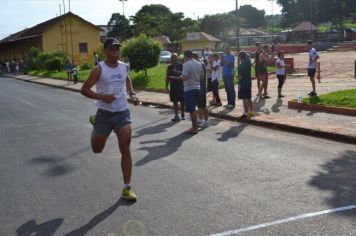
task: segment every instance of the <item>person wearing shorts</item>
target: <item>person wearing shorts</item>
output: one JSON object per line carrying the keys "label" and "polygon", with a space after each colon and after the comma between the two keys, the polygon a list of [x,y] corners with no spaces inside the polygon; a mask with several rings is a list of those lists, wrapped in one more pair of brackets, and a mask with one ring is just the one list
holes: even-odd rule
{"label": "person wearing shorts", "polygon": [[259,68],[260,66],[259,61],[260,55],[262,52],[262,44],[259,42],[258,41],[255,45],[256,47],[256,51],[254,55],[255,60],[254,62],[255,68],[255,72],[257,83],[258,92],[256,96],[261,96],[261,80],[259,74],[260,76]]}
{"label": "person wearing shorts", "polygon": [[184,52],[184,58],[185,62],[183,65],[183,69],[181,78],[184,84],[184,99],[186,106],[186,111],[190,113],[192,123],[192,127],[185,133],[192,134],[198,134],[197,119],[197,115],[196,108],[200,92],[200,80],[204,80],[204,74],[203,69],[201,63],[193,59],[193,53],[190,49]]}
{"label": "person wearing shorts", "polygon": [[[183,82],[180,78],[183,66],[182,64],[178,62],[178,56],[175,52],[171,56],[171,64],[167,67],[166,76],[166,91],[167,93],[168,91],[171,102],[173,102],[173,108],[175,115],[171,120],[172,120],[173,122],[181,120],[179,119],[185,120],[184,105],[184,95]],[[181,118],[178,116],[179,108],[179,104],[180,102]]]}
{"label": "person wearing shorts", "polygon": [[284,52],[280,51],[279,53],[278,51],[278,57],[276,61],[276,74],[278,81],[278,98],[282,98],[285,96],[283,95],[282,94],[282,89],[284,82],[285,84],[286,74],[286,65],[284,59]]}
{"label": "person wearing shorts", "polygon": [[317,95],[316,90],[315,81],[315,77],[317,65],[317,61],[319,58],[319,56],[316,50],[313,46],[313,43],[310,39],[309,41],[308,39],[307,44],[309,51],[309,56],[308,73],[309,78],[310,76],[311,85],[312,83],[312,88],[313,90],[307,95],[311,96],[315,96]]}
{"label": "person wearing shorts", "polygon": [[268,95],[268,75],[267,64],[274,60],[274,55],[276,54],[269,55],[269,49],[268,45],[264,45],[262,49],[262,52],[259,57],[259,67],[258,72],[259,70],[259,77],[262,83],[260,89],[260,91],[262,95],[261,99],[268,99],[271,97],[269,96]]}
{"label": "person wearing shorts", "polygon": [[206,85],[207,87],[206,76],[206,68],[204,63],[200,61],[199,57],[197,53],[193,53],[193,57],[196,61],[200,62],[203,69],[204,77],[201,81],[200,79],[200,91],[198,100],[197,104],[198,110],[198,118],[197,123],[198,127],[202,128],[206,128],[209,127],[208,119],[209,113],[208,109],[207,108],[207,101],[206,96],[207,90]]}
{"label": "person wearing shorts", "polygon": [[[96,116],[89,117],[93,127],[91,139],[91,145],[94,153],[101,153],[111,132],[114,131],[117,137],[119,147],[121,154],[121,167],[123,175],[124,185],[121,196],[126,199],[136,201],[138,196],[131,190],[130,184],[132,172],[132,161],[130,148],[131,136],[131,117],[126,96],[126,90],[129,94],[131,99],[136,106],[139,102],[133,91],[131,80],[128,74],[128,65],[119,61],[120,49],[121,46],[117,40],[113,38],[108,38],[104,43],[104,48],[106,56],[106,60],[99,63],[91,72],[88,78],[81,88],[81,93],[85,96],[92,99],[96,99],[97,111]],[[96,86],[96,92],[91,90],[94,85]]]}
{"label": "person wearing shorts", "polygon": [[238,77],[239,81],[238,86],[238,98],[243,100],[244,114],[244,116],[246,116],[250,118],[255,115],[254,114],[252,108],[252,101],[251,99],[252,95],[251,88],[252,90],[251,71],[251,62],[249,58],[247,57],[247,53],[243,51],[239,53],[240,64],[238,67]]}

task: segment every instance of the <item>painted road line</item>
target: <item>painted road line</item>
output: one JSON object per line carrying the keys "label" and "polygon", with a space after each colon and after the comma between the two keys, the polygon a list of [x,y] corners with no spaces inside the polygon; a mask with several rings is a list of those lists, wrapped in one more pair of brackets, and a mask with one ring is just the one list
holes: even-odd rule
{"label": "painted road line", "polygon": [[224,232],[222,233],[210,235],[211,236],[227,236],[235,234],[243,233],[245,232],[267,227],[276,225],[304,219],[321,215],[338,212],[356,209],[356,205],[351,205],[344,207],[331,209],[312,213],[303,214],[301,215],[288,218],[267,223],[260,224],[248,227],[238,229]]}

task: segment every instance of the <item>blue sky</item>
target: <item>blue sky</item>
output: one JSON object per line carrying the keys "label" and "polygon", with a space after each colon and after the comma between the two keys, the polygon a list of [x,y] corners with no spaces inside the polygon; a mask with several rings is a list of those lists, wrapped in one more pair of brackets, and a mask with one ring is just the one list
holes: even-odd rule
{"label": "blue sky", "polygon": [[[1,11],[0,18],[0,39],[23,29],[30,27],[59,15],[59,5],[61,4],[63,13],[63,0],[0,0],[0,7]],[[190,17],[194,19],[201,17],[207,14],[212,14],[226,12],[235,9],[235,0],[129,0],[125,2],[125,15],[128,16],[134,15],[141,7],[147,4],[162,4],[170,8],[172,12],[183,12],[186,17]],[[106,24],[109,20],[113,12],[118,12],[122,13],[123,5],[119,0],[71,0],[71,11],[74,13],[95,24]],[[276,3],[276,1],[260,0],[239,0],[239,6],[249,4],[261,10],[264,9],[267,14],[271,14],[273,8],[273,13],[280,13],[281,8]],[[68,9],[68,0],[65,0],[66,8],[66,12]]]}

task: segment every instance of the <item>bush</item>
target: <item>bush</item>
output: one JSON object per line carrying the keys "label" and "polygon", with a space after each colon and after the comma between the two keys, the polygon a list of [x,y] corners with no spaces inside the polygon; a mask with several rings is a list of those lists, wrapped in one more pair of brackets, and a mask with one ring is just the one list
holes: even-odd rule
{"label": "bush", "polygon": [[162,48],[162,44],[150,38],[145,35],[141,35],[133,40],[123,45],[122,52],[122,58],[128,58],[130,63],[130,68],[136,72],[143,70],[145,75],[147,78],[147,69],[157,66]]}
{"label": "bush", "polygon": [[88,63],[84,63],[80,68],[82,69],[80,70],[88,70],[92,68],[92,65]]}
{"label": "bush", "polygon": [[44,64],[47,71],[53,71],[57,70],[60,71],[63,67],[64,62],[62,58],[58,56],[53,56],[55,57],[50,57],[46,60],[45,60]]}

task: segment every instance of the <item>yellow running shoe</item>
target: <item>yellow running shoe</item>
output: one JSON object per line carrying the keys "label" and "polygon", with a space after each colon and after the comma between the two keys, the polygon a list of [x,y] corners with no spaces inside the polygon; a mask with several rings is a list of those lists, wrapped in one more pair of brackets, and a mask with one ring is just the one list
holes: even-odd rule
{"label": "yellow running shoe", "polygon": [[137,196],[131,189],[131,187],[127,187],[123,189],[122,192],[122,197],[130,201],[137,201],[138,197]]}
{"label": "yellow running shoe", "polygon": [[250,120],[254,115],[255,117],[255,113],[253,112],[248,112],[247,115],[247,116]]}
{"label": "yellow running shoe", "polygon": [[94,115],[90,116],[89,117],[89,123],[93,125],[94,125],[96,120],[96,116]]}

